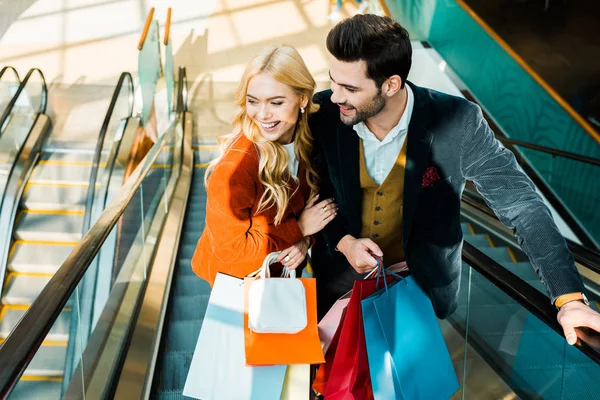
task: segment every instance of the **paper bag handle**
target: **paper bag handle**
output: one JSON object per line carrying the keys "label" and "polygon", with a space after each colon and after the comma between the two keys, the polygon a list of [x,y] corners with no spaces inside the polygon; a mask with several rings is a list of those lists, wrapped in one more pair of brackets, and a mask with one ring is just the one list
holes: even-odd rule
{"label": "paper bag handle", "polygon": [[[270,278],[270,265],[274,264],[279,256],[280,252],[273,252],[268,255],[263,262],[262,266],[260,270],[260,279]],[[285,266],[283,272],[283,277],[294,279],[296,278],[296,270],[290,270]]]}

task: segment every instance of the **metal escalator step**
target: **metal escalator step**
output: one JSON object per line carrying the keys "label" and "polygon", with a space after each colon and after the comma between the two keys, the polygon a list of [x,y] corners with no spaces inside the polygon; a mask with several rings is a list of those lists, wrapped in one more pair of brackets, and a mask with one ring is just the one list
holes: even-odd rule
{"label": "metal escalator step", "polygon": [[507,263],[514,262],[507,248],[505,247],[497,247],[495,248],[480,248],[479,250],[495,261],[499,263]]}
{"label": "metal escalator step", "polygon": [[32,210],[48,210],[63,211],[67,210],[80,211],[85,211],[86,202],[88,187],[80,186],[60,186],[30,185],[26,193],[22,205],[25,209]]}
{"label": "metal escalator step", "polygon": [[[91,165],[95,150],[90,151],[46,151],[42,154],[41,161],[53,163],[54,162],[87,163]],[[103,149],[103,155],[108,155],[108,151]]]}
{"label": "metal escalator step", "polygon": [[183,390],[164,391],[160,390],[157,397],[157,400],[189,400],[193,398],[185,396],[182,393]]}
{"label": "metal escalator step", "polygon": [[178,261],[178,275],[183,276],[188,276],[192,275],[196,277],[198,277],[197,276],[192,269],[191,264],[191,256],[188,258],[184,258],[180,257]]}
{"label": "metal escalator step", "polygon": [[160,391],[183,390],[193,356],[193,350],[189,351],[170,351],[165,354],[162,363],[160,382]]}
{"label": "metal escalator step", "polygon": [[[71,320],[71,311],[62,311],[46,337],[45,340],[56,342],[64,342],[68,340],[69,336],[69,328]],[[22,307],[14,308],[9,307],[4,307],[1,313],[2,317],[0,321],[0,338],[5,339],[23,316],[27,309]]]}
{"label": "metal escalator step", "polygon": [[[210,162],[216,158],[220,155],[220,150],[217,148],[208,148],[204,146],[203,147],[194,151],[194,164],[205,164]],[[205,168],[197,168],[196,171],[197,171]]]}
{"label": "metal escalator step", "polygon": [[464,241],[465,241],[474,246],[478,248],[485,247],[492,247],[488,239],[488,236],[483,234],[478,234],[476,235],[464,235]]}
{"label": "metal escalator step", "polygon": [[62,345],[57,345],[53,344],[49,345],[43,344],[39,348],[24,373],[25,376],[63,377],[66,358],[67,343],[64,341]]}
{"label": "metal escalator step", "polygon": [[33,212],[24,211],[20,217],[14,235],[16,239],[28,241],[53,241],[76,242],[82,238],[83,221],[84,213],[48,212],[31,211]]}
{"label": "metal escalator step", "polygon": [[183,296],[177,295],[172,299],[174,300],[171,315],[171,321],[190,321],[203,319],[207,308],[210,295],[208,293],[203,295],[193,295]]}
{"label": "metal escalator step", "polygon": [[208,282],[195,275],[185,275],[179,274],[176,279],[175,286],[176,296],[180,296],[201,295],[209,294],[211,290],[210,286]]}
{"label": "metal escalator step", "polygon": [[196,248],[197,243],[183,243],[180,247],[179,254],[181,259],[182,258],[187,258],[191,259],[193,255]]}
{"label": "metal escalator step", "polygon": [[11,305],[31,305],[52,277],[53,276],[47,275],[12,274],[10,274],[7,285],[2,297],[2,304]]}
{"label": "metal escalator step", "polygon": [[25,273],[40,273],[51,274],[55,273],[75,247],[77,242],[29,242],[17,241],[14,245],[13,251],[8,263],[8,269],[11,271]]}
{"label": "metal escalator step", "polygon": [[170,321],[168,328],[166,351],[193,351],[196,345],[202,323],[202,320],[192,320],[188,321]]}
{"label": "metal escalator step", "polygon": [[38,164],[33,171],[29,182],[34,183],[71,184],[88,185],[89,182],[91,166],[62,165],[58,164]]}
{"label": "metal escalator step", "polygon": [[473,234],[470,229],[468,223],[461,223],[461,227],[463,235],[471,235]]}
{"label": "metal escalator step", "polygon": [[25,380],[21,379],[17,384],[9,398],[12,400],[55,400],[60,398],[62,393],[62,380]]}

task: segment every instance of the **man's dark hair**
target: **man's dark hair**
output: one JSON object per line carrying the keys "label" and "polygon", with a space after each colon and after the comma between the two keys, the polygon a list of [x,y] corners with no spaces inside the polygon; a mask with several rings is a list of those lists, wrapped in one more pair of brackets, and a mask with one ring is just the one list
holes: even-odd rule
{"label": "man's dark hair", "polygon": [[367,77],[375,81],[378,88],[392,75],[399,75],[402,80],[402,88],[406,80],[411,66],[412,54],[412,48],[407,30],[391,18],[369,14],[359,14],[337,24],[329,33],[327,37],[327,47],[330,53],[337,59],[344,62],[353,62],[364,60],[367,66]]}

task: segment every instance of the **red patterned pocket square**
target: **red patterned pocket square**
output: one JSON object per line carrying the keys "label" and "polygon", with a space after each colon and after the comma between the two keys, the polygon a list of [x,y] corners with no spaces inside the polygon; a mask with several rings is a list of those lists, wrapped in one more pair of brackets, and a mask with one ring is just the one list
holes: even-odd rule
{"label": "red patterned pocket square", "polygon": [[422,187],[425,187],[430,186],[442,180],[438,172],[437,168],[433,167],[428,167],[425,172],[423,176],[422,185]]}

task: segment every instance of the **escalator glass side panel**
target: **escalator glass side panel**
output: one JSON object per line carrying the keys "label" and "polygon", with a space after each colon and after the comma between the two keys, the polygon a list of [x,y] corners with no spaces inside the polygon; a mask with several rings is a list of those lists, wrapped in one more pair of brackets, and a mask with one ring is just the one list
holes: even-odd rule
{"label": "escalator glass side panel", "polygon": [[[136,317],[135,312],[136,304],[144,290],[160,232],[162,228],[179,174],[179,169],[181,145],[182,130],[180,123],[174,122],[165,139],[162,151],[159,151],[148,172],[121,216],[102,245],[99,252],[75,292],[72,299],[74,309],[81,318],[76,318],[71,330],[70,340],[74,340],[76,367],[71,376],[65,376],[66,397],[73,395],[80,397],[85,389],[86,395],[103,393],[102,397],[110,398],[110,387],[109,383],[119,369],[119,355],[127,345],[127,333]],[[90,302],[94,299],[78,298],[78,293],[88,293],[81,289],[87,279],[93,281],[100,271],[117,271],[107,300],[87,341],[82,341],[82,334],[90,329],[89,318],[83,319],[86,301]]]}
{"label": "escalator glass side panel", "polygon": [[[600,393],[600,366],[575,347],[567,344],[566,340],[479,273],[464,262],[463,266],[458,310],[448,320],[453,327],[461,333],[469,347],[475,349],[478,357],[482,357],[519,398],[567,399],[596,399]],[[473,365],[473,356],[465,352],[462,381],[463,390],[470,391],[482,383],[477,378],[479,372]]]}

